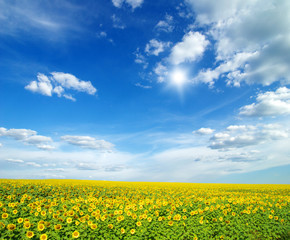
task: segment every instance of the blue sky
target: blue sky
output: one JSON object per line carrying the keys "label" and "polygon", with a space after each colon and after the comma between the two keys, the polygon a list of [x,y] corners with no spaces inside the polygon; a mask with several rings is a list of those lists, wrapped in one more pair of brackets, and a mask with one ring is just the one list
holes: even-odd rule
{"label": "blue sky", "polygon": [[67,178],[128,181],[220,182],[235,183],[290,183],[289,173],[290,169],[290,53],[290,3],[286,0],[275,1],[251,0],[216,1],[212,0],[158,1],[139,0],[55,1],[16,1],[0,0],[0,178]]}

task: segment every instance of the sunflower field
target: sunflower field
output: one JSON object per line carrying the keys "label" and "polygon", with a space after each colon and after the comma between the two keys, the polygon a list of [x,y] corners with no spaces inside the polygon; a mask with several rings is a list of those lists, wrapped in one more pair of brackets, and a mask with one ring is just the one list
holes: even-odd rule
{"label": "sunflower field", "polygon": [[121,239],[140,240],[147,239],[157,240],[174,239],[178,240],[197,239],[290,239],[289,211],[290,191],[290,185],[201,184],[181,183],[118,182],[71,180],[2,180],[0,182],[0,240],[17,239],[38,239],[45,240],[80,239],[91,240],[99,239],[108,240]]}

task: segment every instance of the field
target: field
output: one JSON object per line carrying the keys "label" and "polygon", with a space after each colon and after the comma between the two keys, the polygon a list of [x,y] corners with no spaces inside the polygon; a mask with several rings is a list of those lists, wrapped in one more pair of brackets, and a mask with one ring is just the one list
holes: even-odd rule
{"label": "field", "polygon": [[51,239],[55,240],[60,239],[134,239],[138,240],[147,239],[174,239],[178,240],[187,239],[290,239],[289,211],[290,191],[290,185],[261,185],[166,183],[124,182],[63,180],[0,180],[0,240],[5,239]]}

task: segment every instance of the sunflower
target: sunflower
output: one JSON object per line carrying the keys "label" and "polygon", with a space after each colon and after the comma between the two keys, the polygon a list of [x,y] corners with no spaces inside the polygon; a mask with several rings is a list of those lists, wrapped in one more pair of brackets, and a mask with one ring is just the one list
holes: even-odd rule
{"label": "sunflower", "polygon": [[31,227],[31,223],[27,221],[25,221],[23,225],[25,229],[29,229]]}
{"label": "sunflower", "polygon": [[28,238],[32,238],[34,235],[35,234],[31,231],[28,231],[26,234],[27,239]]}
{"label": "sunflower", "polygon": [[139,220],[136,224],[139,228],[142,224]]}
{"label": "sunflower", "polygon": [[3,220],[4,219],[8,218],[9,215],[7,213],[3,213],[2,216]]}
{"label": "sunflower", "polygon": [[96,224],[91,224],[91,226],[90,226],[92,230],[94,230],[98,227],[97,226]]}
{"label": "sunflower", "polygon": [[7,227],[8,230],[11,231],[15,230],[16,228],[15,224],[8,224]]}
{"label": "sunflower", "polygon": [[63,227],[59,224],[55,225],[54,224],[54,229],[57,231],[61,229]]}
{"label": "sunflower", "polygon": [[80,235],[81,234],[77,231],[74,231],[72,234],[73,239],[74,238],[78,238]]}
{"label": "sunflower", "polygon": [[40,240],[47,240],[48,238],[47,234],[43,234],[40,236]]}
{"label": "sunflower", "polygon": [[68,217],[70,218],[67,218],[66,222],[70,224],[72,222],[72,218]]}
{"label": "sunflower", "polygon": [[136,230],[135,229],[131,229],[130,232],[132,235],[135,234]]}
{"label": "sunflower", "polygon": [[113,224],[109,224],[108,227],[108,228],[113,229]]}
{"label": "sunflower", "polygon": [[18,223],[22,223],[23,222],[23,218],[18,218],[17,221]]}
{"label": "sunflower", "polygon": [[38,224],[38,227],[37,227],[39,231],[43,231],[45,227],[44,224]]}
{"label": "sunflower", "polygon": [[124,234],[126,232],[124,228],[121,228],[121,234]]}

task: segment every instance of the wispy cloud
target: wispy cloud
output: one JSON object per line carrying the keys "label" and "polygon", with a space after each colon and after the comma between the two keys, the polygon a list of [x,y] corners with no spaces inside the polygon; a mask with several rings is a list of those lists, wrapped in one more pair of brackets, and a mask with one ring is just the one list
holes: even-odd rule
{"label": "wispy cloud", "polygon": [[121,19],[114,14],[113,14],[111,18],[113,23],[113,27],[116,28],[121,29],[125,29],[126,27],[126,26],[121,20]]}
{"label": "wispy cloud", "polygon": [[83,10],[82,6],[75,5],[71,2],[65,0],[60,2],[58,1],[42,2],[42,3],[35,1],[34,2],[23,0],[25,1],[20,1],[0,1],[0,23],[1,25],[0,34],[9,35],[14,37],[23,36],[23,34],[29,33],[29,35],[40,37],[47,40],[56,39],[60,39],[66,36],[67,33],[78,32],[82,31],[80,24],[80,19],[76,19],[77,14]]}

